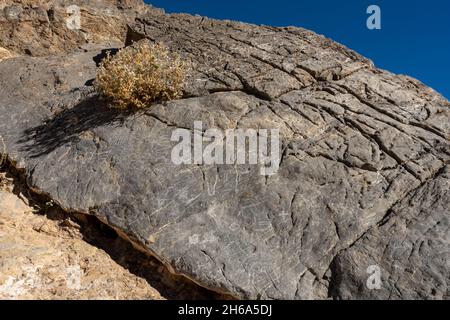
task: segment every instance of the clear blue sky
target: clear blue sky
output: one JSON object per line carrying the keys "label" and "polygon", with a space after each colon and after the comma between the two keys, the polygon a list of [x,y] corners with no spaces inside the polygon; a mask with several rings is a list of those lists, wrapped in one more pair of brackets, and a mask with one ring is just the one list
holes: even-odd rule
{"label": "clear blue sky", "polygon": [[[170,12],[182,12],[201,15],[221,19],[228,19],[277,26],[286,26],[290,25],[303,27],[324,35],[344,44],[373,60],[378,67],[397,73],[410,75],[422,81],[450,99],[450,0],[347,0],[343,1],[325,0],[231,0],[224,1],[214,0],[146,0],[146,2]],[[369,30],[366,26],[367,17],[366,10],[371,3],[380,6],[382,15],[382,30]]]}

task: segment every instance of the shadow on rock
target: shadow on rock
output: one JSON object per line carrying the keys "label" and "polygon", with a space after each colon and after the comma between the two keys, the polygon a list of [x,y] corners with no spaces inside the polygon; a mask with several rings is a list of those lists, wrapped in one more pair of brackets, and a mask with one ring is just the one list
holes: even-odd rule
{"label": "shadow on rock", "polygon": [[110,56],[112,56],[116,55],[119,51],[119,49],[117,48],[112,48],[110,49],[102,49],[100,53],[97,55],[93,57],[94,62],[95,62],[97,67],[99,67],[104,59],[108,56],[108,52]]}
{"label": "shadow on rock", "polygon": [[24,131],[24,137],[18,142],[24,145],[21,150],[29,153],[30,158],[35,158],[50,153],[65,144],[78,141],[81,133],[105,125],[122,125],[130,111],[124,111],[108,107],[107,103],[96,95],[87,98],[71,108],[63,111],[54,118],[47,121],[42,124]]}

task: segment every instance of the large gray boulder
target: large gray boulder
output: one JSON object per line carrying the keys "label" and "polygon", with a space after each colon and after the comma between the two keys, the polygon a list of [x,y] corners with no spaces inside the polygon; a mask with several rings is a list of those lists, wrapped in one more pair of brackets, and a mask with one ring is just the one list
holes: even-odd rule
{"label": "large gray boulder", "polygon": [[[91,47],[83,52],[37,58],[19,57],[0,62],[0,134],[5,141],[9,158],[24,173],[32,190],[46,195],[66,210],[95,215],[137,246],[158,258],[173,272],[184,275],[204,287],[239,298],[262,299],[388,298],[397,299],[448,298],[449,270],[450,102],[415,79],[376,69],[369,60],[335,42],[300,28],[273,28],[187,15],[169,15],[150,7],[147,13],[129,25],[127,44],[144,38],[165,43],[193,63],[183,99],[155,105],[145,111],[126,113],[109,108],[93,91],[92,82],[103,47]],[[202,121],[206,129],[277,128],[281,131],[282,153],[277,174],[262,176],[258,165],[175,165],[171,160],[171,151],[177,143],[170,140],[177,127],[193,131],[194,121]],[[367,282],[373,266],[381,273],[381,289],[368,289]]]}

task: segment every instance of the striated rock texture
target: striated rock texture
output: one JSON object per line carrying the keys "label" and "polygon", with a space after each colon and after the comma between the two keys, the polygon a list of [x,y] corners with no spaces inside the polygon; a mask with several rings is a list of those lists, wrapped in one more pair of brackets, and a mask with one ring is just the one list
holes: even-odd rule
{"label": "striated rock texture", "polygon": [[[97,65],[104,53],[105,45],[90,46],[88,50],[44,57],[17,57],[0,62],[0,133],[5,141],[9,158],[17,168],[25,170],[29,185],[34,191],[46,195],[67,211],[95,215],[137,246],[155,256],[174,272],[188,277],[203,287],[239,298],[262,299],[381,299],[448,299],[449,263],[450,102],[415,79],[376,69],[369,60],[335,42],[300,28],[273,28],[187,15],[168,15],[157,9],[149,7],[128,26],[126,44],[143,39],[162,42],[194,64],[182,99],[155,105],[144,111],[126,114],[110,108],[95,94],[92,85]],[[232,129],[237,128],[279,128],[282,136],[282,154],[279,171],[271,177],[260,176],[258,165],[176,165],[171,162],[172,133],[175,128],[193,129],[194,121],[202,121],[206,128]],[[381,287],[372,291],[366,284],[370,265],[380,269]]]}
{"label": "striated rock texture", "polygon": [[0,299],[162,299],[218,299],[218,296],[188,281],[183,277],[169,274],[156,259],[134,249],[130,243],[120,238],[116,233],[93,217],[84,215],[70,214],[63,212],[50,201],[46,203],[42,202],[21,183],[17,176],[0,172]]}

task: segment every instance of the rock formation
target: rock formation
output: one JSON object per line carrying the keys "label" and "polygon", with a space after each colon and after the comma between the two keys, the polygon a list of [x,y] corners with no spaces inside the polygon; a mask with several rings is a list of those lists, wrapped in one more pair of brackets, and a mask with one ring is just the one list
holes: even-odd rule
{"label": "rock formation", "polygon": [[[0,299],[157,299],[161,299],[160,294],[143,279],[135,276],[112,260],[107,253],[84,241],[79,225],[69,219],[64,220],[60,225],[57,219],[51,220],[42,215],[34,214],[34,208],[26,204],[10,190],[0,187],[0,255],[1,259],[0,270]],[[0,182],[5,181],[4,177],[0,177]]]}
{"label": "rock formation", "polygon": [[[132,21],[139,12],[144,13],[146,8],[141,0],[100,0],[88,1],[78,0],[74,1],[60,0],[2,0],[0,4],[0,42],[1,46],[14,52],[35,56],[41,56],[56,53],[69,52],[89,43],[108,43],[119,46],[125,34],[127,22]],[[70,26],[70,18],[79,12],[82,22],[78,30]],[[70,7],[77,6],[76,11]]]}
{"label": "rock formation", "polygon": [[6,173],[0,171],[0,300],[7,299],[120,299],[210,299],[225,298],[205,289],[200,288],[183,277],[170,274],[160,262],[146,254],[133,249],[132,244],[120,238],[116,233],[93,217],[64,212],[50,201],[46,202],[27,188],[14,171]]}
{"label": "rock formation", "polygon": [[[28,7],[21,1],[22,5],[4,7],[0,46],[21,56],[0,61],[0,134],[5,142],[10,162],[26,176],[32,190],[49,198],[67,212],[94,215],[136,246],[156,257],[173,272],[185,276],[205,288],[239,298],[262,299],[403,299],[448,298],[449,273],[450,139],[450,102],[415,79],[377,69],[370,60],[341,45],[307,30],[291,27],[279,28],[216,20],[182,14],[169,15],[156,8],[137,5],[120,9],[117,1],[92,1],[97,6],[114,8],[109,20],[115,27],[104,39],[96,38],[94,30],[103,30],[106,24],[101,23],[68,33],[44,19],[43,25],[20,19]],[[126,23],[128,31],[122,41],[128,45],[142,39],[163,42],[193,64],[183,99],[155,105],[145,111],[126,113],[109,108],[96,94],[92,85],[98,63],[124,32],[120,31]],[[281,131],[282,151],[278,173],[267,177],[259,174],[259,165],[176,165],[171,162],[172,133],[177,127],[193,131],[194,121],[202,121],[206,128],[232,129],[239,128],[277,128]],[[381,288],[372,290],[366,285],[371,265],[377,267],[381,276]],[[95,21],[106,19],[90,6],[85,13]],[[22,34],[10,35],[3,26],[18,30],[29,28]],[[34,35],[51,31],[47,40]],[[46,1],[57,4],[65,1]]]}

